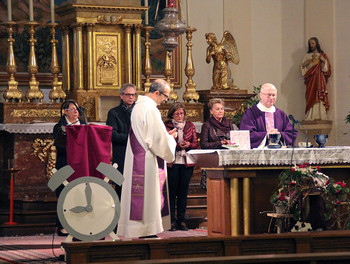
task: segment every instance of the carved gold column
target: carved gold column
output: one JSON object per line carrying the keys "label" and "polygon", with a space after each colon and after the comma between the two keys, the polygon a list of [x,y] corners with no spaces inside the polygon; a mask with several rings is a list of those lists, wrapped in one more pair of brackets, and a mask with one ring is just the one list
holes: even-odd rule
{"label": "carved gold column", "polygon": [[190,102],[191,100],[196,101],[198,102],[199,98],[199,94],[197,93],[195,89],[196,85],[193,81],[192,78],[195,73],[195,70],[193,62],[192,51],[192,47],[193,45],[191,41],[192,39],[192,32],[194,32],[198,29],[194,28],[187,27],[186,32],[186,37],[187,41],[188,41],[186,45],[187,49],[187,57],[186,64],[185,73],[188,78],[186,84],[185,83],[186,89],[186,90],[183,95],[183,98],[184,102]]}
{"label": "carved gold column", "polygon": [[43,94],[39,88],[39,82],[37,81],[35,76],[38,71],[38,67],[35,52],[35,44],[37,41],[34,37],[35,32],[35,28],[39,23],[31,21],[32,22],[28,22],[30,37],[29,44],[30,42],[30,50],[28,67],[28,71],[30,75],[29,88],[26,93],[26,97],[28,102],[32,100],[38,99],[41,103],[43,99]]}
{"label": "carved gold column", "polygon": [[135,72],[135,84],[137,88],[137,91],[141,91],[141,78],[142,72],[141,53],[141,25],[137,24],[139,25],[135,25],[135,47],[136,51],[134,52],[136,53],[135,56],[136,57],[135,64],[136,71]]}
{"label": "carved gold column", "polygon": [[153,27],[149,26],[144,26],[145,34],[145,53],[144,72],[145,78],[144,87],[144,91],[147,93],[149,90],[151,84],[150,77],[152,73],[152,68],[150,54],[150,50],[151,42],[149,41],[150,37],[150,31],[154,30],[153,29]]}
{"label": "carved gold column", "polygon": [[67,90],[65,91],[69,91],[71,90],[70,81],[70,51],[69,32],[69,28],[67,27],[63,27],[65,28],[62,28],[62,54],[62,71],[63,75],[62,77],[63,83],[63,87]]}
{"label": "carved gold column", "polygon": [[170,78],[172,74],[171,60],[172,62],[171,56],[172,58],[172,52],[167,51],[166,53],[165,64],[164,74],[166,78],[166,81],[169,83],[170,87],[170,92],[168,100],[171,101],[172,99],[175,103],[178,99],[178,95],[174,92],[173,88],[174,86],[173,82],[172,84]]}
{"label": "carved gold column", "polygon": [[123,27],[125,27],[125,31],[126,35],[125,39],[126,53],[126,82],[128,83],[132,83],[132,54],[131,35],[131,25],[129,24],[127,24]]}
{"label": "carved gold column", "polygon": [[54,76],[52,85],[52,89],[50,90],[49,97],[51,101],[51,102],[55,102],[57,100],[63,101],[66,97],[66,93],[62,90],[62,84],[63,83],[58,80],[58,75],[60,72],[60,67],[58,62],[57,51],[57,46],[58,40],[54,37],[56,37],[56,27],[59,25],[56,23],[49,23],[48,25],[50,28],[50,30],[52,37],[51,41],[52,45],[51,69],[51,72]]}
{"label": "carved gold column", "polygon": [[8,88],[3,94],[5,101],[9,101],[18,99],[20,103],[22,99],[22,92],[18,90],[18,83],[19,82],[15,81],[14,74],[16,73],[17,67],[15,62],[15,58],[13,48],[13,44],[15,41],[13,37],[13,27],[17,24],[14,22],[10,21],[6,23],[5,24],[9,27],[8,32],[9,36],[8,41],[8,52],[6,70],[9,75]]}
{"label": "carved gold column", "polygon": [[78,23],[73,26],[74,50],[74,58],[75,56],[74,63],[74,89],[79,90],[83,90],[83,54],[82,35],[82,31],[83,25],[80,23]]}
{"label": "carved gold column", "polygon": [[88,90],[93,90],[94,86],[93,81],[94,83],[93,76],[93,36],[94,24],[90,23],[88,24],[87,25],[87,33],[88,51],[87,57],[88,59]]}

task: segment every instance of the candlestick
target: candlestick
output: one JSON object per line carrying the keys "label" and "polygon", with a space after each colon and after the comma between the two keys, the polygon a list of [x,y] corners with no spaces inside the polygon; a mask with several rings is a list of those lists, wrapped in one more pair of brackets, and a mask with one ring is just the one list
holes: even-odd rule
{"label": "candlestick", "polygon": [[50,0],[51,17],[51,23],[55,23],[55,5],[54,0]]}
{"label": "candlestick", "polygon": [[190,27],[190,20],[189,5],[189,0],[186,0],[186,8],[187,22],[187,27]]}
{"label": "candlestick", "polygon": [[7,5],[8,11],[7,15],[8,13],[8,21],[12,21],[12,11],[11,0],[7,0]]}
{"label": "candlestick", "polygon": [[[147,26],[149,23],[149,17],[148,8],[145,12],[145,25]],[[145,0],[145,7],[148,7],[148,0]]]}
{"label": "candlestick", "polygon": [[33,0],[29,0],[29,21],[32,21],[30,22],[34,21],[33,10]]}

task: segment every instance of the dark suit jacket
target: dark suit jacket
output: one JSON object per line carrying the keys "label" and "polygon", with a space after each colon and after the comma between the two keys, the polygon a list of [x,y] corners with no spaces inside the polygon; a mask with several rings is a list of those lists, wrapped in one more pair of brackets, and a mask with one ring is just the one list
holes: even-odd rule
{"label": "dark suit jacket", "polygon": [[118,170],[123,174],[125,154],[130,127],[130,114],[122,104],[116,107],[109,110],[106,124],[113,128],[112,133],[113,163],[118,163]]}

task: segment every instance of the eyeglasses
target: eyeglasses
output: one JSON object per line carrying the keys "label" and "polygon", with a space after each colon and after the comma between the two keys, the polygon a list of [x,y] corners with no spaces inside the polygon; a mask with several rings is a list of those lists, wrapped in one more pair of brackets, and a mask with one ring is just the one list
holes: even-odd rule
{"label": "eyeglasses", "polygon": [[174,113],[173,116],[183,116],[186,114],[184,112],[180,112],[178,113]]}
{"label": "eyeglasses", "polygon": [[159,93],[160,93],[166,97],[167,100],[169,97],[169,96],[165,94],[161,91],[159,89]]}
{"label": "eyeglasses", "polygon": [[268,94],[261,92],[263,94],[268,97],[274,98],[278,95],[274,94]]}
{"label": "eyeglasses", "polygon": [[137,95],[135,94],[124,94],[124,93],[122,94],[128,97],[135,97]]}
{"label": "eyeglasses", "polygon": [[76,108],[69,108],[64,110],[69,111],[74,111],[72,112],[78,111]]}

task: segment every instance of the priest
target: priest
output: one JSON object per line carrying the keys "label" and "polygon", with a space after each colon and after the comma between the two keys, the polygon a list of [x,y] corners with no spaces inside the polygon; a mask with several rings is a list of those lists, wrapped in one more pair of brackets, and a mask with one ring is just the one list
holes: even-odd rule
{"label": "priest", "polygon": [[165,80],[157,79],[151,85],[149,91],[145,96],[139,95],[131,115],[131,124],[126,151],[124,171],[125,183],[124,181],[121,202],[121,213],[118,225],[117,235],[129,238],[140,237],[154,237],[159,233],[170,228],[170,209],[168,201],[168,191],[166,177],[166,162],[172,162],[175,158],[176,139],[177,135],[176,129],[167,132],[159,111],[157,106],[166,101],[170,93],[170,86]]}
{"label": "priest", "polygon": [[283,144],[288,146],[296,142],[297,131],[293,131],[293,129],[286,114],[281,110],[274,106],[277,98],[277,89],[273,84],[267,83],[262,85],[260,93],[260,102],[256,105],[246,110],[245,114],[243,115],[240,127],[241,130],[250,130],[250,136],[251,148],[262,148],[268,143],[268,134],[281,134],[281,140]]}

